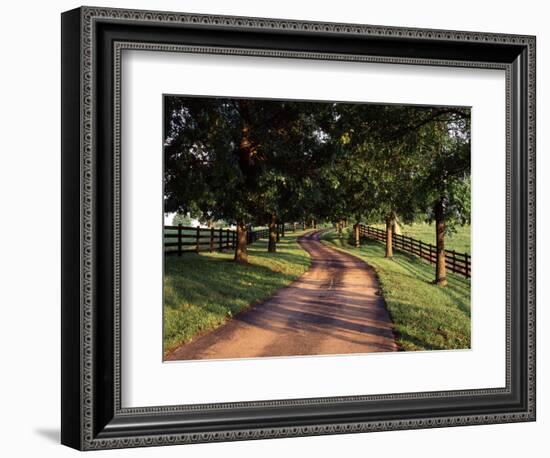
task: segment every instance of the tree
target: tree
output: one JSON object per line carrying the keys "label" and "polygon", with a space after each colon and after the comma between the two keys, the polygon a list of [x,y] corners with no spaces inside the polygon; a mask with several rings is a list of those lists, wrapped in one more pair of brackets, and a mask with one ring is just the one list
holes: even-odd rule
{"label": "tree", "polygon": [[362,105],[346,105],[341,108],[338,126],[341,146],[344,151],[342,163],[339,168],[339,175],[348,194],[343,212],[351,216],[355,222],[355,233],[356,245],[359,245],[357,226],[360,220],[384,220],[386,224],[386,257],[393,257],[393,232],[398,214],[405,220],[413,219],[416,209],[413,196],[414,181],[418,166],[418,158],[414,153],[416,145],[415,137],[411,135],[411,130],[396,131],[396,126],[405,127],[424,113],[420,107],[360,104]]}
{"label": "tree", "polygon": [[234,259],[238,262],[247,262],[246,243],[246,223],[256,211],[254,196],[256,178],[261,166],[261,158],[258,154],[257,145],[251,136],[250,120],[252,116],[246,101],[237,101],[230,99],[200,99],[189,97],[167,97],[165,105],[166,137],[164,150],[165,160],[164,178],[165,190],[165,211],[175,211],[186,212],[192,209],[196,209],[201,220],[225,220],[237,226],[237,241]]}
{"label": "tree", "polygon": [[469,174],[470,163],[469,126],[469,110],[455,107],[404,107],[386,106],[381,109],[375,121],[371,121],[372,134],[380,146],[375,149],[378,153],[373,160],[378,181],[380,209],[385,217],[386,227],[386,257],[392,257],[392,240],[398,214],[405,223],[412,222],[418,213],[424,211],[427,204],[431,207],[437,230],[437,255],[436,282],[441,285],[445,285],[445,255],[444,246],[445,220],[449,219],[454,222],[469,220],[469,196],[461,195],[461,199],[450,200],[450,196],[458,197],[460,185]]}
{"label": "tree", "polygon": [[424,204],[427,222],[435,222],[436,238],[436,268],[435,283],[441,286],[447,285],[445,253],[445,235],[454,232],[456,225],[469,224],[471,211],[470,206],[470,119],[469,112],[446,113],[445,117],[440,117],[423,126],[422,131],[426,148],[429,153],[426,170],[419,182],[417,197]]}
{"label": "tree", "polygon": [[[186,97],[169,97],[166,104],[167,134],[165,144],[165,211],[186,211],[196,207],[205,219],[223,219],[233,222],[237,228],[237,246],[235,252],[235,261],[246,262],[246,227],[249,222],[268,222],[273,228],[283,212],[295,215],[298,207],[284,197],[290,189],[320,167],[323,139],[322,128],[324,112],[321,104],[303,102],[213,98],[209,99],[198,99]],[[274,243],[269,245],[274,251]]]}
{"label": "tree", "polygon": [[192,224],[192,219],[189,213],[184,213],[178,212],[173,216],[172,221],[172,225],[176,226],[180,225],[185,226],[191,226]]}

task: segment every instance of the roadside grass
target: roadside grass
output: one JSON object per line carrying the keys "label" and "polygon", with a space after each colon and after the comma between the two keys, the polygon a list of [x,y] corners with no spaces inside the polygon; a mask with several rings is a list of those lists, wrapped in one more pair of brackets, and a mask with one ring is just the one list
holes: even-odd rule
{"label": "roadside grass", "polygon": [[[445,238],[445,246],[447,250],[454,250],[459,253],[471,253],[471,225],[466,225],[464,226],[457,226],[455,233],[446,235]],[[421,240],[427,243],[436,244],[435,232],[435,228],[433,224],[421,223],[414,223],[410,225],[400,225],[401,230],[403,235]],[[386,229],[384,224],[373,224],[372,226],[382,229]]]}
{"label": "roadside grass", "polygon": [[232,251],[207,253],[186,253],[181,256],[171,255],[165,257],[163,334],[164,354],[166,355],[182,344],[190,341],[198,334],[216,328],[236,314],[257,303],[271,296],[279,289],[291,283],[306,271],[310,265],[310,256],[297,244],[297,238],[308,231],[287,232],[277,245],[277,253],[267,253],[267,240],[261,240],[248,246],[249,265],[243,265],[232,262],[234,254]]}
{"label": "roadside grass", "polygon": [[393,259],[385,258],[385,245],[375,240],[363,240],[361,248],[355,248],[351,242],[351,231],[348,227],[343,233],[343,238],[339,237],[334,229],[322,235],[323,243],[349,253],[362,259],[374,268],[377,273],[388,310],[393,321],[398,345],[405,351],[462,349],[470,348],[471,323],[470,316],[470,280],[451,273],[447,273],[449,284],[445,289],[432,284],[435,268],[428,263],[412,255],[395,250]]}

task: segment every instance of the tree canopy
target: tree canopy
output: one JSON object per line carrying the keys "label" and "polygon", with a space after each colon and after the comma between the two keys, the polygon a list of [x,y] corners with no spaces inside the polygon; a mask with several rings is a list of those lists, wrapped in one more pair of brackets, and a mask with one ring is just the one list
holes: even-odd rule
{"label": "tree canopy", "polygon": [[417,219],[443,221],[442,231],[449,232],[457,224],[470,222],[470,109],[462,107],[433,107],[380,104],[167,96],[165,100],[164,181],[164,211],[197,215],[198,220],[225,220],[245,232],[247,225],[272,224],[276,221],[338,221],[344,219],[355,221],[386,221],[390,230],[397,216],[406,223]]}

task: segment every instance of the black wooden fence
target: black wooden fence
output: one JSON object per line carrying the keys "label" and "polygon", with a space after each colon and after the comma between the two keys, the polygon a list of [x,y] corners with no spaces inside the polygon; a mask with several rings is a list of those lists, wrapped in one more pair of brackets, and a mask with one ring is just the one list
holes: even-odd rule
{"label": "black wooden fence", "polygon": [[[178,254],[209,251],[209,252],[235,249],[236,243],[236,230],[232,229],[214,228],[206,228],[186,226],[164,226],[164,250],[166,254]],[[266,228],[262,229],[252,230],[247,231],[247,244],[251,244],[262,238],[269,238],[269,229]],[[285,231],[296,231],[296,224],[281,224],[277,226],[278,238],[285,235]]]}
{"label": "black wooden fence", "polygon": [[[416,255],[434,264],[436,263],[437,251],[436,246],[408,236],[400,235],[393,233],[393,246],[397,249]],[[466,277],[471,277],[471,256],[466,253],[458,253],[453,250],[445,250],[446,265],[446,269],[463,275]],[[385,242],[386,238],[386,234],[385,230],[362,224],[359,224],[359,236],[372,238],[381,241]]]}

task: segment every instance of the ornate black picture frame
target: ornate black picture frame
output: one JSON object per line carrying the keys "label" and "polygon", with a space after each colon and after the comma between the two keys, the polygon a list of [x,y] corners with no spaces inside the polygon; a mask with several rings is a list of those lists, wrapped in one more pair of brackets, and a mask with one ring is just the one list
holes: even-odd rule
{"label": "ornate black picture frame", "polygon": [[[498,423],[535,420],[535,37],[526,36],[267,19],[82,7],[62,14],[62,444],[83,450],[374,431]],[[120,56],[123,49],[336,60],[501,69],[506,71],[507,166],[506,259],[506,388],[325,398],[134,408],[121,407],[120,320]]]}

